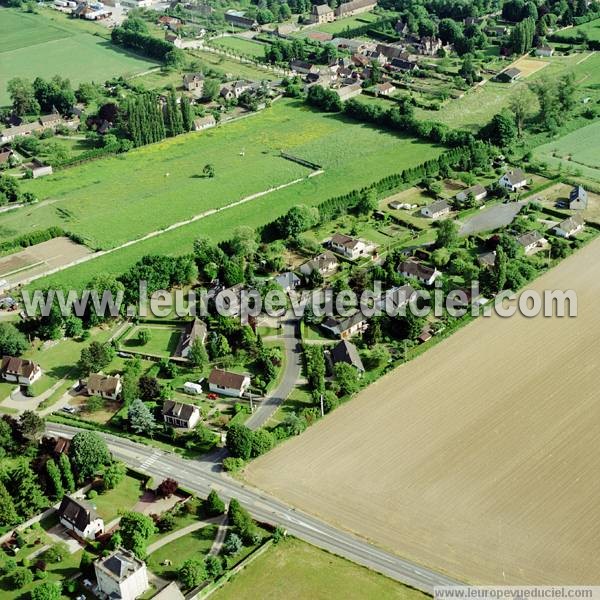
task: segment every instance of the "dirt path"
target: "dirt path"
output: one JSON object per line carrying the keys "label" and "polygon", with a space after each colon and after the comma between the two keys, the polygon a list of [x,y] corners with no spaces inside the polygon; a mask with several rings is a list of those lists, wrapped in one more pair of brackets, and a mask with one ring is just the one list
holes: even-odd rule
{"label": "dirt path", "polygon": [[214,517],[188,525],[165,536],[156,542],[148,546],[147,553],[149,555],[156,551],[160,548],[184,536],[211,525],[215,524],[220,525],[223,517]]}

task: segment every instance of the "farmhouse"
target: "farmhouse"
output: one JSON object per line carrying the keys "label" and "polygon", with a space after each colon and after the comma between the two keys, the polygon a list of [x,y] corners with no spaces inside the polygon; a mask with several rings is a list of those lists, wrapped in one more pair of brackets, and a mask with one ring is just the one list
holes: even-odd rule
{"label": "farmhouse", "polygon": [[360,373],[364,373],[365,369],[356,346],[346,340],[342,340],[331,350],[330,355],[332,364],[334,365],[338,363],[345,363],[351,365]]}
{"label": "farmhouse", "polygon": [[499,179],[498,184],[505,189],[509,190],[510,192],[514,192],[527,185],[527,178],[525,173],[520,169],[513,169],[515,170],[510,170],[506,173]]}
{"label": "farmhouse", "polygon": [[456,196],[456,200],[461,201],[465,201],[471,195],[478,201],[483,200],[487,195],[487,191],[485,187],[479,184],[477,184],[459,192]]}
{"label": "farmhouse", "polygon": [[518,68],[512,67],[503,71],[497,76],[498,80],[509,83],[512,83],[520,78],[522,73]]}
{"label": "farmhouse", "polygon": [[115,400],[118,398],[122,390],[122,383],[119,375],[114,377],[99,373],[97,374],[91,374],[88,378],[86,386],[86,391],[89,396],[99,396],[106,399]]}
{"label": "farmhouse", "polygon": [[574,210],[584,210],[587,208],[588,200],[587,192],[583,187],[578,185],[573,188],[570,193],[569,198],[569,209]]}
{"label": "farmhouse", "polygon": [[336,18],[343,18],[352,16],[366,12],[373,9],[377,6],[377,0],[351,0],[350,2],[342,3],[335,9]]}
{"label": "farmhouse", "polygon": [[530,255],[536,250],[542,248],[546,246],[548,242],[539,232],[535,231],[531,231],[521,235],[517,239],[518,243],[522,246],[526,255]]}
{"label": "farmhouse", "polygon": [[327,4],[322,4],[318,5],[313,5],[311,14],[312,22],[319,24],[331,22],[335,21],[335,14],[333,9]]}
{"label": "farmhouse", "polygon": [[430,218],[434,219],[439,218],[445,215],[450,213],[451,208],[446,200],[437,200],[430,204],[431,205],[426,206],[421,209],[421,215]]}
{"label": "farmhouse", "polygon": [[176,355],[184,358],[188,358],[193,345],[196,340],[199,340],[201,344],[204,344],[207,336],[207,328],[204,322],[198,319],[193,319],[195,320],[186,323],[179,340],[178,346],[176,350]]}
{"label": "farmhouse", "polygon": [[383,83],[375,85],[375,96],[383,96],[387,97],[393,94],[396,89],[395,86],[388,82]]}
{"label": "farmhouse", "polygon": [[222,370],[215,368],[211,372],[208,381],[210,391],[216,393],[223,395],[237,397],[242,397],[250,385],[251,381],[249,376]]}
{"label": "farmhouse", "polygon": [[400,45],[381,44],[377,44],[375,51],[383,55],[386,59],[391,60],[394,58],[399,58],[406,54],[404,46]]}
{"label": "farmhouse", "polygon": [[338,336],[342,339],[348,339],[355,335],[364,333],[368,327],[368,323],[366,318],[360,310],[358,310],[350,316],[345,318],[341,317],[338,318],[330,317],[323,322],[321,326],[332,333],[333,335]]}
{"label": "farmhouse", "polygon": [[244,92],[252,88],[252,84],[241,80],[232,83],[232,84],[223,87],[220,92],[221,97],[225,98],[227,100],[236,99],[240,97]]}
{"label": "farmhouse", "polygon": [[415,279],[426,285],[432,285],[434,282],[441,274],[437,269],[424,265],[416,260],[407,260],[400,263],[398,267],[398,272],[405,277]]}
{"label": "farmhouse", "polygon": [[254,18],[245,17],[245,13],[242,11],[229,10],[225,12],[224,17],[226,22],[231,25],[243,29],[254,29],[258,28],[258,23]]}
{"label": "farmhouse", "polygon": [[105,557],[98,558],[94,563],[94,568],[99,592],[107,597],[122,600],[134,600],[144,593],[149,587],[146,565],[131,552],[122,548],[118,548]]}
{"label": "farmhouse", "polygon": [[324,276],[334,273],[339,268],[339,261],[331,251],[325,251],[300,266],[300,271],[303,275],[307,276],[311,275],[315,271]]}
{"label": "farmhouse", "polygon": [[205,79],[203,73],[192,73],[183,75],[183,85],[186,90],[195,92],[197,95],[201,95],[203,91],[204,83]]}
{"label": "farmhouse", "polygon": [[216,126],[216,118],[212,115],[206,115],[208,116],[201,117],[194,120],[194,131],[200,131],[211,128]]}
{"label": "farmhouse", "polygon": [[42,371],[38,364],[28,360],[9,356],[4,356],[0,368],[0,374],[4,380],[22,385],[31,385],[41,377]]}
{"label": "farmhouse", "polygon": [[79,537],[85,539],[95,539],[96,535],[104,533],[104,522],[91,507],[85,501],[76,499],[67,495],[62,499],[58,512],[59,520],[64,527]]}
{"label": "farmhouse", "polygon": [[178,402],[171,400],[164,401],[162,411],[164,422],[174,427],[180,428],[193,429],[200,419],[200,413],[198,407],[194,405]]}
{"label": "farmhouse", "polygon": [[372,248],[372,246],[359,239],[342,234],[334,234],[329,242],[331,249],[350,259],[354,260],[368,253]]}
{"label": "farmhouse", "polygon": [[548,45],[539,45],[535,50],[535,54],[536,56],[545,57],[552,57],[554,51],[553,48]]}
{"label": "farmhouse", "polygon": [[0,142],[5,143],[13,141],[16,137],[23,136],[30,136],[33,132],[42,130],[45,128],[38,122],[34,122],[12,127],[5,129],[0,133]]}
{"label": "farmhouse", "polygon": [[585,222],[581,214],[578,214],[563,221],[553,228],[555,234],[560,237],[569,238],[583,230],[585,226]]}

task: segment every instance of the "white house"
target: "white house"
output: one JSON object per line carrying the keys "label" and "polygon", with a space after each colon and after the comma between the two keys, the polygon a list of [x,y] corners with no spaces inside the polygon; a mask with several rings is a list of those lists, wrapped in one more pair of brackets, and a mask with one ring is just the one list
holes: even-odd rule
{"label": "white house", "polygon": [[539,57],[552,57],[554,51],[553,48],[548,45],[539,45],[535,50],[535,55]]}
{"label": "white house", "polygon": [[480,201],[484,199],[487,195],[487,191],[485,187],[479,184],[477,184],[459,192],[456,196],[456,200],[463,202],[471,195],[473,196],[476,201]]}
{"label": "white house", "polygon": [[515,192],[527,185],[527,178],[525,173],[520,169],[508,170],[499,180],[498,184],[505,189],[509,190],[511,192]]}
{"label": "white house", "polygon": [[164,422],[174,427],[192,429],[196,426],[200,418],[200,413],[197,406],[170,400],[164,401],[162,411]]}
{"label": "white house", "polygon": [[211,371],[208,381],[211,392],[234,397],[242,397],[250,385],[251,381],[249,376],[222,370],[215,368]]}
{"label": "white house", "polygon": [[430,204],[431,205],[426,206],[421,209],[421,215],[430,218],[434,219],[439,218],[445,215],[450,213],[451,208],[447,201],[443,200],[437,200]]}
{"label": "white house", "polygon": [[200,131],[211,128],[216,126],[217,123],[215,117],[212,115],[207,115],[207,116],[196,118],[193,123],[194,125],[194,131]]}
{"label": "white house", "polygon": [[580,213],[563,221],[553,228],[555,234],[560,237],[569,238],[575,235],[584,229],[586,223]]}
{"label": "white house", "polygon": [[96,374],[91,374],[88,378],[86,386],[87,394],[91,396],[99,396],[106,399],[112,400],[116,400],[119,396],[122,390],[122,383],[119,375],[115,376],[110,376],[100,373]]}
{"label": "white house", "polygon": [[104,523],[103,519],[99,517],[95,510],[84,501],[65,495],[62,500],[58,511],[59,521],[65,528],[74,533],[79,537],[85,539],[95,539],[97,535],[104,533]]}
{"label": "white house", "polygon": [[336,272],[339,266],[339,261],[331,251],[325,251],[300,266],[299,270],[303,275],[307,276],[311,274],[315,271],[324,276],[329,275]]}
{"label": "white house", "polygon": [[131,552],[122,548],[118,548],[105,557],[101,557],[94,562],[94,568],[98,585],[98,590],[108,598],[115,598],[121,600],[134,600],[144,593],[149,587],[146,565]]}
{"label": "white house", "polygon": [[569,198],[569,209],[574,210],[586,210],[588,202],[588,198],[586,190],[582,186],[576,185],[578,186],[574,186],[570,193]]}
{"label": "white house", "polygon": [[405,277],[416,279],[426,285],[432,285],[441,274],[441,272],[434,268],[422,264],[414,260],[408,260],[400,263],[398,267],[398,272]]}
{"label": "white house", "polygon": [[533,231],[520,235],[517,239],[518,243],[522,246],[526,255],[531,255],[535,250],[546,247],[548,242],[538,231]]}
{"label": "white house", "polygon": [[0,374],[4,380],[22,385],[31,385],[41,377],[42,371],[38,364],[28,360],[9,356],[3,356],[0,368]]}
{"label": "white house", "polygon": [[342,234],[334,234],[329,242],[331,249],[345,256],[350,259],[354,260],[369,253],[372,250],[373,246],[359,239]]}

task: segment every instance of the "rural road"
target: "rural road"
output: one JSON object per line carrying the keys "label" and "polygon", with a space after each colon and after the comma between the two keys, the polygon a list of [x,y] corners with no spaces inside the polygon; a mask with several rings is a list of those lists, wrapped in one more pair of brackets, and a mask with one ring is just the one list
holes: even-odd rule
{"label": "rural road", "polygon": [[285,370],[283,374],[282,379],[277,388],[262,401],[246,422],[245,425],[251,429],[255,430],[263,426],[271,417],[275,412],[279,406],[290,394],[299,380],[301,372],[301,345],[299,337],[299,321],[289,316],[283,323],[283,336],[279,339],[282,339],[284,344],[285,360]]}
{"label": "rural road", "polygon": [[[293,508],[263,492],[231,478],[221,472],[221,466],[204,458],[196,460],[186,460],[174,454],[166,453],[154,448],[112,435],[101,433],[114,456],[131,467],[156,479],[173,477],[184,487],[205,497],[214,488],[226,502],[235,497],[247,508],[253,517],[262,522],[283,526],[289,533],[316,546],[365,566],[399,581],[430,594],[436,585],[460,585],[460,582],[413,563],[372,545],[364,540]],[[47,423],[47,433],[71,438],[79,430],[74,427],[53,423]]]}

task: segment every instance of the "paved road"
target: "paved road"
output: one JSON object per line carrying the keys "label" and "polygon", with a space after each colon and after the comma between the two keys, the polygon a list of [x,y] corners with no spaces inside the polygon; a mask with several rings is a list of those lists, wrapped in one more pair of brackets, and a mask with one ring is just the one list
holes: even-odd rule
{"label": "paved road", "polygon": [[300,377],[302,361],[301,356],[301,346],[299,328],[299,320],[290,318],[283,322],[283,336],[279,338],[283,341],[286,358],[285,363],[285,370],[280,383],[276,389],[264,399],[245,423],[248,427],[254,430],[263,426],[275,412],[279,406],[289,395],[296,385]]}
{"label": "paved road", "polygon": [[[211,489],[215,489],[223,499],[228,501],[235,496],[257,520],[275,525],[281,525],[290,533],[301,539],[430,594],[436,585],[458,585],[460,582],[413,563],[372,545],[366,541],[287,505],[262,491],[258,490],[233,479],[222,473],[220,464],[206,459],[190,460],[121,438],[106,434],[101,434],[106,440],[113,455],[130,466],[157,479],[171,477],[177,479],[181,485],[203,496],[207,495]],[[77,428],[48,422],[47,429],[49,434],[70,437],[77,432]]]}
{"label": "paved road", "polygon": [[484,208],[461,223],[459,234],[460,236],[474,235],[478,233],[492,230],[509,225],[514,219],[526,202],[513,202],[505,204],[498,204]]}

